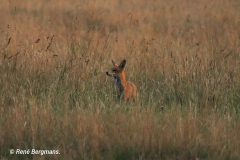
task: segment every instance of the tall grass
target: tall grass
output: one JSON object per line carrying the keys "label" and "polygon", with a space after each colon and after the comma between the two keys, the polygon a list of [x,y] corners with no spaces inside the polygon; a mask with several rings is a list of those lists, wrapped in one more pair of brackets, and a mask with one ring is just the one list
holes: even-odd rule
{"label": "tall grass", "polygon": [[[240,20],[239,1],[208,0],[198,1],[136,1],[74,1],[33,1],[7,1],[1,2],[0,10],[5,14],[1,14],[0,59],[0,155],[1,159],[240,159],[240,120],[239,116],[240,108]],[[111,58],[118,62],[124,59],[128,60],[125,71],[128,79],[136,84],[138,91],[138,98],[136,102],[123,103],[118,101],[112,78],[106,77],[105,72],[111,68]],[[60,155],[10,155],[10,149],[59,150]]]}

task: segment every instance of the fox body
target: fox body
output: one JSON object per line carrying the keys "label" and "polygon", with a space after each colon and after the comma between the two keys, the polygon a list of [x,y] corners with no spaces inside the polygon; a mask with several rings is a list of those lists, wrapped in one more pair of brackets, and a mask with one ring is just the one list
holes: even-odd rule
{"label": "fox body", "polygon": [[113,68],[109,71],[105,73],[109,76],[110,76],[114,77],[116,86],[117,86],[119,99],[123,97],[125,101],[132,99],[134,99],[136,97],[137,91],[136,86],[131,82],[126,80],[125,72],[124,72],[126,61],[127,60],[123,60],[118,66],[112,59]]}

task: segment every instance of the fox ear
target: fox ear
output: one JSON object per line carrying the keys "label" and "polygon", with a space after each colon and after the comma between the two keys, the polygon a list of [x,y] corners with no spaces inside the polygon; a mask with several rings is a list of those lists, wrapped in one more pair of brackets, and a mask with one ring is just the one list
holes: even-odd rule
{"label": "fox ear", "polygon": [[112,62],[113,66],[118,67],[118,66],[112,59]]}
{"label": "fox ear", "polygon": [[125,58],[120,64],[119,67],[120,69],[124,69],[126,62]]}

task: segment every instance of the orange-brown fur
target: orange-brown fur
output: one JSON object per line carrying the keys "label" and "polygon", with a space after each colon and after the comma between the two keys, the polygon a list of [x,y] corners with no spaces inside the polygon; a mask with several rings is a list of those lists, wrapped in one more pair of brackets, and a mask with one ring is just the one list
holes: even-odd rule
{"label": "orange-brown fur", "polygon": [[137,92],[136,86],[131,82],[126,80],[126,78],[124,70],[126,62],[126,60],[123,60],[118,66],[112,59],[113,67],[110,72],[106,72],[107,75],[109,76],[113,76],[115,79],[117,88],[119,92],[119,98],[123,97],[125,101],[132,99],[135,99]]}

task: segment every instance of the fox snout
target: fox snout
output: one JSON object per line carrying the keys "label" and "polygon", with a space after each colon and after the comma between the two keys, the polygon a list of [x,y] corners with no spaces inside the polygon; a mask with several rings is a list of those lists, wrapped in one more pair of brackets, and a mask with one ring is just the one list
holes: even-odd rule
{"label": "fox snout", "polygon": [[107,70],[106,75],[111,76],[113,75],[111,74],[110,74]]}

